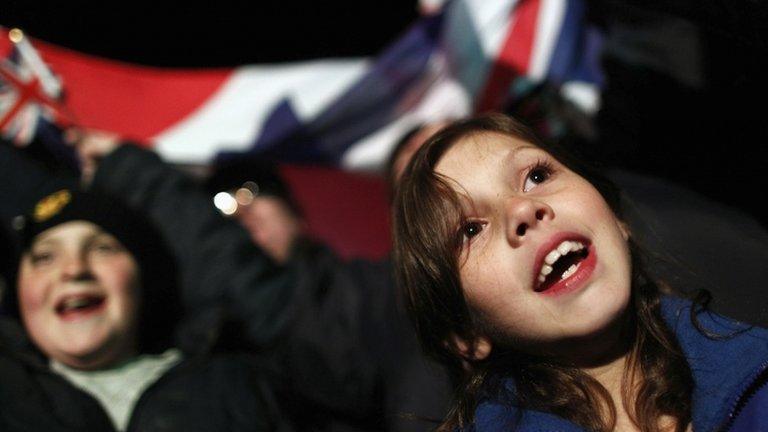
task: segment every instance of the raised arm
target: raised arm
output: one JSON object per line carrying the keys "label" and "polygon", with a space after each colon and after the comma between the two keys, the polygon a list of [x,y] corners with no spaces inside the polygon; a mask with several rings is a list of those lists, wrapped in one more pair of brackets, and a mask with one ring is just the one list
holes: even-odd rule
{"label": "raised arm", "polygon": [[[299,255],[284,266],[278,266],[256,247],[245,230],[232,220],[222,217],[196,182],[165,164],[153,153],[130,144],[111,147],[108,142],[91,142],[85,153],[94,163],[92,187],[120,196],[130,204],[143,210],[156,224],[177,256],[186,306],[196,323],[230,324],[226,337],[239,336],[240,330],[249,347],[260,348],[279,341],[266,359],[264,366],[284,390],[285,402],[296,409],[298,418],[312,417],[312,411],[326,417],[369,418],[380,406],[379,368],[361,342],[361,323],[366,289],[334,254],[323,248]],[[196,336],[207,330],[197,327]],[[201,321],[200,314],[211,316]]]}
{"label": "raised arm", "polygon": [[98,160],[98,164],[93,171],[92,188],[124,198],[127,203],[145,212],[157,226],[177,258],[180,274],[183,304],[192,320],[183,327],[191,329],[190,344],[206,346],[219,338],[218,330],[225,322],[236,321],[243,332],[242,336],[251,346],[264,347],[272,344],[285,328],[288,318],[287,311],[294,283],[291,270],[276,265],[260,250],[251,243],[247,235],[240,226],[218,214],[194,181],[161,161],[157,155],[129,143],[117,147]]}

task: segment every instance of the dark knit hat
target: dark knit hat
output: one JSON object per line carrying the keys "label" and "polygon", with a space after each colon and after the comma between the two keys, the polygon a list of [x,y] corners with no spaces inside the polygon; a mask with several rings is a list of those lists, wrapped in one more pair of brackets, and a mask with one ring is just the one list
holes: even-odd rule
{"label": "dark knit hat", "polygon": [[30,213],[15,221],[20,232],[22,250],[26,251],[39,234],[49,229],[66,222],[80,220],[92,222],[118,239],[134,256],[138,261],[146,254],[151,254],[154,248],[147,240],[153,239],[157,235],[153,227],[140,215],[125,206],[120,202],[110,197],[96,194],[68,189],[63,189],[48,195],[37,201]]}
{"label": "dark knit hat", "polygon": [[156,352],[169,346],[173,327],[179,316],[176,268],[171,254],[164,241],[153,225],[141,214],[109,196],[69,189],[61,189],[40,199],[28,214],[15,220],[14,227],[19,234],[22,253],[26,253],[38,235],[49,229],[70,221],[87,221],[93,223],[116,238],[131,254],[136,261],[139,268],[142,291],[142,309],[140,319],[140,344],[143,352]]}

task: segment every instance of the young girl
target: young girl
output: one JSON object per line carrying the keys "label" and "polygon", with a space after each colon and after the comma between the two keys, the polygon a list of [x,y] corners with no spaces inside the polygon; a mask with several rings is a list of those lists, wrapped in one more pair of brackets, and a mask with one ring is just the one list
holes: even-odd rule
{"label": "young girl", "polygon": [[187,354],[176,348],[173,336],[178,315],[174,265],[153,227],[139,215],[113,199],[63,188],[39,200],[20,228],[22,247],[16,291],[9,291],[5,301],[19,305],[16,314],[23,330],[12,320],[0,320],[0,430],[77,430],[100,431],[155,430],[276,430],[281,423],[260,378],[245,360],[233,355]]}
{"label": "young girl", "polygon": [[605,179],[557,147],[539,143],[529,131],[513,120],[497,114],[453,123],[429,140],[417,153],[407,169],[395,199],[395,270],[424,351],[444,364],[455,379],[455,404],[440,430],[468,430],[573,431],[582,430],[673,431],[754,430],[760,407],[767,407],[764,385],[768,363],[768,334],[707,313],[685,301],[660,295],[660,286],[645,273],[635,244],[619,213],[619,194]]}

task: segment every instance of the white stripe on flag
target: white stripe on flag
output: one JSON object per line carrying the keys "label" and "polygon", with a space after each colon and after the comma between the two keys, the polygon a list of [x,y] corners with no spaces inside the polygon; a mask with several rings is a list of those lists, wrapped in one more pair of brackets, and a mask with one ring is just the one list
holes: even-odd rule
{"label": "white stripe on flag", "polygon": [[166,159],[178,163],[204,163],[209,161],[220,151],[245,151],[261,132],[263,123],[279,102],[288,97],[299,118],[309,119],[321,112],[331,101],[359,79],[366,69],[367,59],[345,59],[294,63],[289,65],[253,66],[238,68],[221,88],[203,105],[183,120],[168,128],[161,134],[153,138],[156,150]]}
{"label": "white stripe on flag", "polygon": [[535,81],[541,81],[545,79],[552,59],[553,52],[556,46],[561,31],[561,27],[564,19],[567,5],[567,0],[541,0],[536,26],[536,30],[531,57],[528,74],[531,79]]}
{"label": "white stripe on flag", "polygon": [[350,148],[343,156],[341,164],[345,169],[360,171],[373,171],[381,169],[388,157],[393,147],[405,133],[418,124],[449,120],[465,117],[471,113],[471,98],[466,89],[458,82],[449,76],[442,54],[436,53],[430,61],[438,74],[417,105],[391,123],[362,139]]}
{"label": "white stripe on flag", "polygon": [[517,4],[517,0],[465,0],[464,2],[472,20],[474,27],[473,31],[477,34],[486,58],[493,59],[497,57],[505,41],[510,26],[514,24],[514,20],[510,20],[510,15],[513,7]]}

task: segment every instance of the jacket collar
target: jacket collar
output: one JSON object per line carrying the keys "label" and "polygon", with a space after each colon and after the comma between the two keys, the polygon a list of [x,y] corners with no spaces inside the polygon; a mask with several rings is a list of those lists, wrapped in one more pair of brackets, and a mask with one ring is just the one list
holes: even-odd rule
{"label": "jacket collar", "polygon": [[[701,333],[691,321],[691,301],[664,296],[662,300],[662,317],[676,336],[690,367],[695,385],[692,396],[693,428],[700,431],[713,431],[724,423],[741,395],[762,370],[768,366],[768,331],[731,320],[710,312],[698,312],[697,319],[702,329],[722,337],[710,338]],[[510,379],[505,382],[508,397],[504,400],[490,399],[479,404],[475,414],[475,421],[471,431],[509,430],[514,424],[519,432],[547,430],[556,430],[566,432],[586,432],[581,428],[555,415],[529,410],[521,410],[514,406],[513,397],[515,389],[514,382]]]}
{"label": "jacket collar", "polygon": [[768,331],[729,319],[708,311],[698,312],[696,318],[701,328],[714,337],[707,337],[695,327],[691,319],[692,302],[669,297],[662,300],[662,313],[667,324],[675,334],[689,364],[695,384],[692,396],[693,410],[693,430],[707,431],[716,430],[725,421],[746,389],[768,365]]}
{"label": "jacket collar", "polygon": [[28,336],[21,323],[14,319],[7,317],[0,317],[0,355],[2,355],[14,358],[32,367],[43,370],[47,369],[47,360],[31,341]]}

